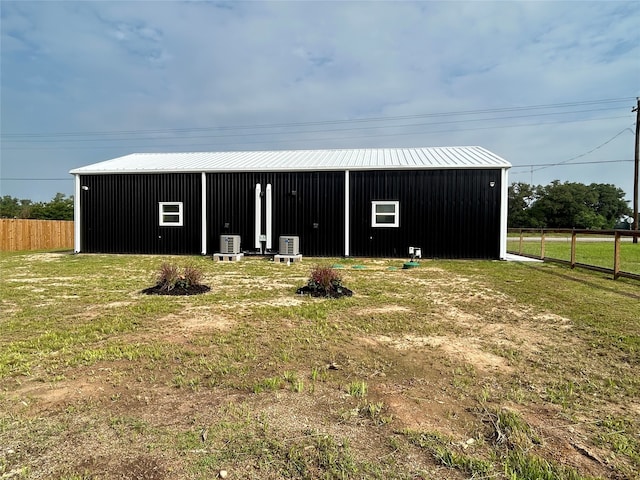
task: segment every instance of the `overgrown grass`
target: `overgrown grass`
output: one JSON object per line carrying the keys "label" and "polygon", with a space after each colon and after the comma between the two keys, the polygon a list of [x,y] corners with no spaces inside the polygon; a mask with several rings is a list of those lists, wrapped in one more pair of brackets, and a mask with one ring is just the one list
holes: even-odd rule
{"label": "overgrown grass", "polygon": [[[311,298],[294,294],[308,279],[308,264],[278,265],[260,258],[227,263],[204,258],[188,258],[213,291],[194,297],[144,296],[139,291],[153,284],[162,262],[185,263],[179,257],[2,253],[0,257],[0,382],[0,445],[0,476],[13,472],[26,478],[113,478],[157,472],[177,478],[213,478],[223,468],[236,478],[429,478],[584,479],[595,476],[633,479],[640,466],[636,402],[640,395],[640,331],[638,283],[549,264],[423,260],[419,269],[401,270],[402,260],[330,259],[355,296],[341,299]],[[559,448],[574,448],[571,459],[557,454]]]}

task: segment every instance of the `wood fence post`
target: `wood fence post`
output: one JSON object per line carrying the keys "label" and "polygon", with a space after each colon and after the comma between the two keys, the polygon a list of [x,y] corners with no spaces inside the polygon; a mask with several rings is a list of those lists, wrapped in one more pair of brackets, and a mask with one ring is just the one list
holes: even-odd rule
{"label": "wood fence post", "polygon": [[540,258],[543,259],[545,258],[545,231],[543,228],[541,231],[541,247]]}
{"label": "wood fence post", "polygon": [[522,254],[523,244],[523,230],[521,227],[519,234],[520,232],[519,241],[519,252],[520,256]]}
{"label": "wood fence post", "polygon": [[620,254],[621,240],[619,232],[615,231],[614,254],[614,280],[617,280],[619,278],[620,266]]}
{"label": "wood fence post", "polygon": [[571,257],[570,262],[572,270],[574,267],[575,269],[576,259],[576,253],[577,235],[575,231],[572,231],[571,244]]}

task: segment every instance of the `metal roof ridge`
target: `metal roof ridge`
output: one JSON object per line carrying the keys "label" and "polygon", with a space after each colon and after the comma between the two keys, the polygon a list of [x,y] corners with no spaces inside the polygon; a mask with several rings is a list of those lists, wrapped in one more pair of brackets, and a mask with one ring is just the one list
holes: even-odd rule
{"label": "metal roof ridge", "polygon": [[340,148],[330,149],[265,150],[177,152],[134,152],[118,157],[72,169],[70,174],[149,172],[179,172],[254,171],[276,170],[280,171],[337,169],[341,170],[360,169],[462,168],[509,168],[511,164],[498,155],[480,146],[419,147]]}

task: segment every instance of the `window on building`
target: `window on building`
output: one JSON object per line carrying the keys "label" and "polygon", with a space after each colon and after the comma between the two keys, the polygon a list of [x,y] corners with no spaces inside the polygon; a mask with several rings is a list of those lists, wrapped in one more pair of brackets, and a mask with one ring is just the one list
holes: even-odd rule
{"label": "window on building", "polygon": [[372,201],[372,227],[399,227],[399,201]]}
{"label": "window on building", "polygon": [[159,226],[183,226],[183,202],[159,202]]}

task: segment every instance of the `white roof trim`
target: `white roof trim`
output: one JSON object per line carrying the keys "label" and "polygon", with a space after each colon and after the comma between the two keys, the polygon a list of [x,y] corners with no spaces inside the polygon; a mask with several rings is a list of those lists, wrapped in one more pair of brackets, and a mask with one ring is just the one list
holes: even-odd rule
{"label": "white roof trim", "polygon": [[497,155],[479,146],[454,147],[400,148],[268,151],[164,153],[136,153],[71,170],[70,174],[154,173],[203,172],[316,171],[321,170],[343,171],[348,170],[447,169],[510,168],[511,164]]}

